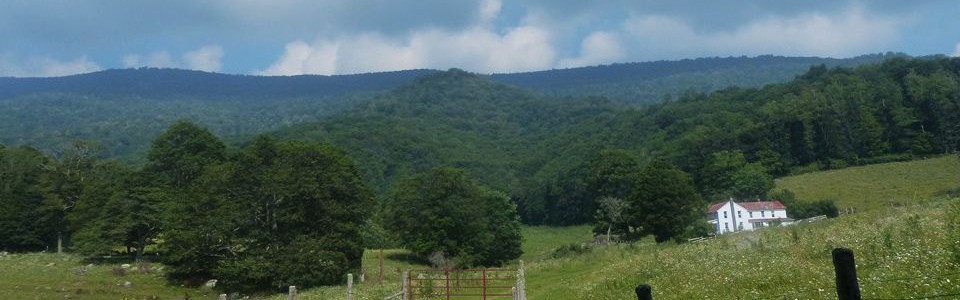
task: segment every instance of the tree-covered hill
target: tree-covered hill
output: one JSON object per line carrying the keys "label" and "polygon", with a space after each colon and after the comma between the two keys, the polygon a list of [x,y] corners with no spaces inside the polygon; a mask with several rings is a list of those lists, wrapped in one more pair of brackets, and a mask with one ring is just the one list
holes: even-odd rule
{"label": "tree-covered hill", "polygon": [[960,133],[960,58],[933,57],[916,59],[896,58],[874,65],[849,68],[813,67],[793,81],[759,88],[730,88],[708,94],[689,94],[677,100],[638,108],[594,97],[550,97],[495,82],[486,77],[455,70],[427,75],[412,83],[324,121],[295,125],[275,133],[285,139],[321,139],[341,146],[355,158],[369,183],[384,192],[395,180],[437,166],[462,167],[488,186],[511,192],[520,204],[521,214],[544,209],[524,217],[527,222],[540,223],[549,211],[588,208],[567,216],[549,222],[575,223],[592,218],[595,195],[587,187],[588,162],[604,149],[623,149],[642,163],[653,158],[667,158],[692,176],[699,190],[708,198],[722,194],[731,182],[713,180],[734,175],[723,168],[744,166],[756,176],[775,176],[820,169],[830,169],[956,151]]}
{"label": "tree-covered hill", "polygon": [[577,145],[579,141],[568,141],[568,145],[553,149],[543,149],[544,143],[553,140],[559,133],[597,129],[593,124],[615,118],[615,113],[627,109],[623,106],[600,98],[546,98],[530,91],[495,82],[486,77],[454,69],[421,77],[412,83],[323,121],[294,125],[276,132],[278,136],[289,139],[318,139],[332,142],[346,149],[360,164],[369,181],[382,192],[395,180],[439,166],[451,166],[465,168],[482,181],[498,189],[504,190],[519,185],[523,179],[539,170],[546,163],[559,158],[543,152],[559,155]]}
{"label": "tree-covered hill", "polygon": [[602,96],[617,101],[629,103],[654,103],[662,101],[667,95],[678,96],[691,91],[705,93],[732,86],[747,87],[760,87],[767,84],[787,81],[804,72],[812,65],[824,65],[830,68],[837,67],[851,67],[864,64],[877,63],[889,58],[906,56],[902,54],[887,53],[865,55],[844,59],[812,57],[786,57],[769,55],[754,57],[721,57],[690,59],[671,61],[637,62],[533,72],[506,74],[496,74],[491,77],[498,81],[543,92],[548,95],[563,96]]}
{"label": "tree-covered hill", "polygon": [[[328,76],[311,75],[278,77],[233,75],[171,69],[142,68],[104,71],[87,74],[49,78],[0,78],[0,143],[8,145],[30,145],[51,153],[74,140],[89,140],[100,144],[102,157],[121,157],[131,161],[140,161],[147,148],[149,139],[178,119],[187,119],[204,125],[220,136],[234,140],[297,123],[320,120],[386,91],[411,82],[417,77],[438,71],[416,70],[380,73]],[[801,58],[766,56],[750,58],[708,58],[691,60],[620,64],[527,73],[490,75],[494,80],[532,89],[542,94],[554,96],[602,96],[617,102],[632,103],[649,103],[662,100],[665,94],[681,95],[689,91],[707,92],[733,85],[756,86],[789,80],[812,65],[843,66],[875,62],[894,54],[863,56],[849,59]]]}

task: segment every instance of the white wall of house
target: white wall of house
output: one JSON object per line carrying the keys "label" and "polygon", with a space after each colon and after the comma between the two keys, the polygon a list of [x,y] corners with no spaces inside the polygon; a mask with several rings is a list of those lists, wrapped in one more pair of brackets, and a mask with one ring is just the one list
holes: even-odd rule
{"label": "white wall of house", "polygon": [[727,201],[716,213],[716,225],[717,233],[723,233],[744,230],[753,230],[753,224],[749,220],[749,211],[733,202]]}
{"label": "white wall of house", "polygon": [[781,220],[771,220],[774,219],[787,219],[786,209],[749,210],[732,201],[727,201],[714,213],[709,213],[708,218],[709,222],[714,225],[717,233],[720,234],[731,232],[746,230],[753,230],[757,228],[770,226],[777,222],[781,222]]}

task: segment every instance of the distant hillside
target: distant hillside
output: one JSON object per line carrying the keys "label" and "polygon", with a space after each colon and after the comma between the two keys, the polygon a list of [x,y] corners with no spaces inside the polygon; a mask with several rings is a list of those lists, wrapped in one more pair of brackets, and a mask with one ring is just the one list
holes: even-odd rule
{"label": "distant hillside", "polygon": [[410,70],[404,71],[331,76],[315,75],[283,76],[265,76],[231,75],[198,71],[173,69],[141,68],[139,69],[115,69],[71,76],[44,78],[0,78],[0,99],[4,99],[33,94],[63,94],[93,96],[137,97],[161,100],[180,97],[225,101],[248,100],[264,101],[281,98],[315,98],[369,91],[387,90],[411,81],[415,78],[436,71],[428,70]]}
{"label": "distant hillside", "polygon": [[705,93],[733,86],[746,87],[760,87],[767,84],[788,81],[805,72],[813,65],[824,65],[829,68],[840,67],[852,67],[864,64],[875,63],[894,57],[904,57],[904,54],[888,53],[866,55],[844,59],[812,57],[790,57],[774,56],[710,58],[687,59],[676,61],[664,61],[628,63],[522,73],[492,75],[494,80],[540,91],[552,96],[600,96],[627,103],[652,103],[661,102],[667,94],[675,98],[691,92]]}
{"label": "distant hillside", "polygon": [[[301,122],[320,120],[384,92],[411,82],[417,77],[438,72],[431,70],[415,70],[379,73],[329,76],[310,75],[277,77],[232,75],[171,69],[142,68],[138,69],[110,70],[79,75],[50,78],[0,78],[0,122],[0,145],[30,145],[45,150],[53,150],[72,140],[93,140],[101,146],[103,157],[121,157],[134,161],[141,157],[153,136],[177,119],[189,119],[208,127],[221,136],[237,139]],[[532,89],[551,96],[601,96],[625,103],[648,103],[662,100],[664,92],[678,96],[690,91],[711,91],[731,85],[757,86],[791,79],[813,65],[842,66],[880,61],[885,55],[872,55],[848,59],[800,58],[765,56],[753,58],[719,58],[622,64],[527,73],[490,75],[494,80]]]}

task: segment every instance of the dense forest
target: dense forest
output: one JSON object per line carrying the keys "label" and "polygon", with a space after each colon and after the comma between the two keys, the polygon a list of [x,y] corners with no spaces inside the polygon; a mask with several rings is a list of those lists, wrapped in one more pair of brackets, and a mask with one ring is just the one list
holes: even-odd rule
{"label": "dense forest", "polygon": [[[142,164],[151,138],[178,119],[187,119],[207,127],[216,134],[234,142],[248,139],[257,134],[300,122],[321,120],[385,92],[411,82],[419,76],[437,72],[432,69],[350,75],[325,76],[313,75],[269,77],[219,74],[185,70],[144,68],[140,69],[110,70],[80,75],[50,78],[0,78],[0,136],[0,143],[8,145],[28,145],[47,151],[68,145],[73,140],[95,141],[101,149],[98,153],[104,158],[121,158],[129,163]],[[648,103],[662,101],[664,94],[680,95],[687,90],[706,92],[730,86],[756,86],[789,80],[811,65],[846,66],[879,61],[897,54],[869,55],[847,59],[805,58],[767,56],[751,58],[705,58],[692,60],[621,64],[526,73],[490,75],[493,80],[533,89],[539,93],[557,96],[601,96],[623,103]]]}
{"label": "dense forest", "polygon": [[643,164],[655,158],[667,158],[692,177],[699,191],[711,201],[726,196],[765,197],[761,188],[729,189],[730,183],[714,178],[740,178],[762,188],[764,181],[755,178],[911,158],[953,152],[957,146],[960,109],[960,89],[957,58],[934,57],[913,59],[895,58],[879,64],[850,68],[813,67],[793,81],[759,88],[730,88],[708,94],[690,93],[664,103],[636,108],[602,98],[548,97],[495,82],[482,76],[456,70],[423,76],[411,84],[324,121],[294,125],[274,133],[280,138],[322,140],[344,147],[357,161],[366,179],[377,191],[386,191],[395,180],[437,166],[461,167],[493,188],[512,192],[526,223],[573,224],[592,221],[597,195],[590,191],[584,178],[590,171],[588,163],[604,149],[623,149]]}

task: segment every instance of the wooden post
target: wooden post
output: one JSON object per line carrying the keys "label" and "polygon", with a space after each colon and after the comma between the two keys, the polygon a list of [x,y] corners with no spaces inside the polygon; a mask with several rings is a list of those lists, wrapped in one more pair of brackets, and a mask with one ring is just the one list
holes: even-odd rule
{"label": "wooden post", "polygon": [[289,286],[288,295],[288,300],[296,300],[297,298],[297,290],[296,286]]}
{"label": "wooden post", "polygon": [[482,296],[484,300],[488,299],[487,298],[486,292],[487,290],[486,271],[486,269],[482,269],[482,285],[481,283],[482,289]]}
{"label": "wooden post", "polygon": [[845,248],[837,248],[832,251],[833,264],[835,268],[837,293],[839,300],[861,300],[860,290],[856,272],[856,266],[853,251]]}
{"label": "wooden post", "polygon": [[346,299],[348,300],[352,300],[353,298],[353,274],[351,273],[352,274],[347,274],[347,290]]}
{"label": "wooden post", "polygon": [[409,290],[409,275],[408,271],[403,271],[401,276],[402,292],[401,300],[408,300],[411,298],[408,296]]}
{"label": "wooden post", "polygon": [[637,296],[638,300],[652,300],[652,289],[650,285],[646,284],[640,284],[635,288],[635,292]]}
{"label": "wooden post", "polygon": [[523,261],[521,259],[518,263],[517,282],[517,296],[519,300],[526,300],[525,285],[525,277]]}
{"label": "wooden post", "polygon": [[446,289],[446,299],[449,300],[450,298],[451,291],[450,280],[450,276],[449,269],[445,269],[444,275],[445,273]]}

